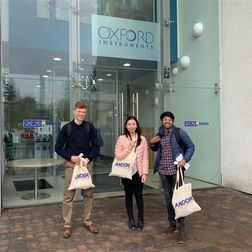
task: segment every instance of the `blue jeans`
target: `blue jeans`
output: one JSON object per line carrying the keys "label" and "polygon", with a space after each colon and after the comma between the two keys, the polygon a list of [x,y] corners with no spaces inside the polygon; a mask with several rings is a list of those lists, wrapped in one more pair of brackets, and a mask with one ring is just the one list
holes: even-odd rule
{"label": "blue jeans", "polygon": [[172,175],[163,175],[159,173],[161,180],[164,193],[166,204],[168,216],[168,220],[171,226],[172,225],[177,226],[177,228],[184,227],[185,225],[185,217],[177,218],[179,219],[175,220],[175,212],[172,204],[172,200],[173,192],[176,181],[176,174]]}

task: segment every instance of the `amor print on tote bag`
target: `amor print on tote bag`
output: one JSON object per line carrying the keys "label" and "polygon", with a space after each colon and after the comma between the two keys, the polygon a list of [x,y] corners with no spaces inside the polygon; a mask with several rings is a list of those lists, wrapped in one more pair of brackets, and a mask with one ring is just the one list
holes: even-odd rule
{"label": "amor print on tote bag", "polygon": [[92,182],[92,178],[88,171],[87,167],[83,166],[83,157],[82,159],[83,154],[78,155],[81,157],[80,165],[75,164],[73,173],[70,185],[68,189],[68,190],[81,189],[86,189],[95,187],[95,186]]}
{"label": "amor print on tote bag", "polygon": [[112,169],[109,175],[110,176],[116,176],[118,177],[132,179],[132,170],[135,164],[136,158],[136,152],[134,147],[133,149],[125,159],[121,160],[119,160],[115,157],[113,162],[112,165]]}
{"label": "amor print on tote bag", "polygon": [[[172,200],[172,204],[175,210],[175,219],[179,219],[178,218],[187,216],[193,213],[201,210],[200,206],[197,204],[192,196],[192,192],[191,183],[189,183],[185,184],[184,181],[182,172],[182,168],[177,168],[177,177],[175,186]],[[180,187],[179,185],[180,177],[181,179],[182,184]]]}

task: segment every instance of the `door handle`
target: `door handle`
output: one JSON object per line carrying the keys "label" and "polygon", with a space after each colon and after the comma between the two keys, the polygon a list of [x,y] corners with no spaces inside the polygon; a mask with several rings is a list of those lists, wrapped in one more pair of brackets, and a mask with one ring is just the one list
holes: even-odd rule
{"label": "door handle", "polygon": [[121,127],[120,131],[121,129],[121,134],[123,134],[124,128],[124,117],[123,119],[124,111],[124,95],[122,91],[119,95],[119,102],[120,110],[119,108],[120,116],[121,123]]}
{"label": "door handle", "polygon": [[135,116],[138,120],[139,116],[139,97],[138,92],[134,93],[132,95],[132,108],[133,116]]}

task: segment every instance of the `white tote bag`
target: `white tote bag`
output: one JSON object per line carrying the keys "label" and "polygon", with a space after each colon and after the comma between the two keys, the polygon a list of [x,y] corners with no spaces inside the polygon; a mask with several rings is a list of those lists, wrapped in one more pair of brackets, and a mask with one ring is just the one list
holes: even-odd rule
{"label": "white tote bag", "polygon": [[133,148],[133,149],[125,159],[121,160],[119,160],[115,157],[113,162],[112,164],[112,168],[110,173],[109,176],[116,176],[118,177],[132,179],[132,170],[135,164],[136,160],[136,155],[135,148]]}
{"label": "white tote bag", "polygon": [[[197,204],[192,196],[192,192],[191,183],[189,183],[185,184],[184,181],[182,172],[182,168],[178,168],[177,171],[177,177],[172,200],[172,204],[174,208],[175,212],[175,219],[179,219],[178,218],[187,216],[193,213],[201,210],[200,206]],[[181,177],[182,186],[179,186],[179,177]]]}
{"label": "white tote bag", "polygon": [[86,189],[95,187],[95,186],[92,182],[92,178],[88,171],[87,167],[83,166],[83,158],[81,158],[81,160],[80,165],[75,164],[73,173],[70,185],[68,189],[68,190],[81,189]]}

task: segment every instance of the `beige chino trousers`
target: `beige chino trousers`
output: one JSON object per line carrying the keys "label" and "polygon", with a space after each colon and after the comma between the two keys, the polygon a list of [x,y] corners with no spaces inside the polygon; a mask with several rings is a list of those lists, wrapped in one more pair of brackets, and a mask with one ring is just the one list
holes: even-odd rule
{"label": "beige chino trousers", "polygon": [[[74,165],[74,163],[67,161],[65,168],[64,190],[63,209],[63,213],[64,227],[72,227],[72,214],[73,208],[74,198],[76,191],[77,190],[71,190],[69,191],[68,189],[70,185],[72,177]],[[93,189],[93,188],[88,188],[90,189],[84,190],[82,192],[84,206],[83,213],[83,221],[84,225],[88,225],[92,224],[92,219],[91,221],[92,213]],[[93,174],[93,162],[89,162],[87,167],[89,172],[92,177]]]}

